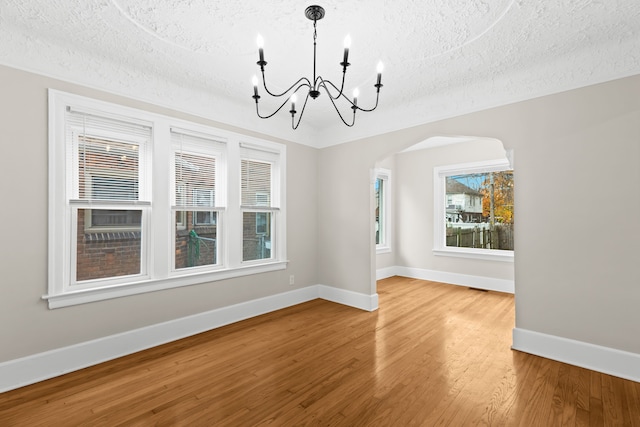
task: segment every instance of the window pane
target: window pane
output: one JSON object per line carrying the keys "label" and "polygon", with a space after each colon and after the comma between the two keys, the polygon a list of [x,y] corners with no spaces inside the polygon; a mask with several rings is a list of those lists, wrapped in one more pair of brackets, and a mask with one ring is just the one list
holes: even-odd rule
{"label": "window pane", "polygon": [[272,212],[243,212],[243,261],[246,261],[271,258],[271,228]]}
{"label": "window pane", "polygon": [[140,274],[141,270],[141,233],[139,229],[129,231],[93,232],[88,226],[87,221],[95,218],[101,221],[126,220],[137,221],[137,226],[141,225],[142,210],[92,210],[78,209],[77,218],[76,281],[80,281]]}
{"label": "window pane", "polygon": [[[186,217],[186,227],[182,224],[176,222],[175,235],[175,269],[180,269],[208,265],[213,265],[217,264],[217,252],[218,248],[217,233],[217,212],[189,211],[178,211],[175,218]],[[201,223],[195,222],[198,215],[200,218]]]}
{"label": "window pane", "polygon": [[383,207],[384,203],[383,199],[384,195],[384,180],[379,178],[375,182],[375,199],[376,203],[375,214],[375,232],[376,244],[384,244],[383,238],[384,234],[383,230],[384,218],[383,220],[384,211]]}
{"label": "window pane", "polygon": [[513,250],[513,171],[508,171],[465,174],[446,177],[446,201],[445,205],[446,213],[446,246],[490,249]]}

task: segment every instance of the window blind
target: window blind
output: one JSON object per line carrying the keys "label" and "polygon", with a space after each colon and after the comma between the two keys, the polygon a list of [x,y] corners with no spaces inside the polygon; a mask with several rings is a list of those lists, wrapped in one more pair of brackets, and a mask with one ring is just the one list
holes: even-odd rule
{"label": "window blind", "polygon": [[70,109],[66,110],[66,135],[68,160],[73,166],[70,185],[70,198],[88,202],[103,201],[134,201],[147,200],[144,189],[144,179],[147,167],[145,159],[152,133],[151,127],[140,123],[100,116]]}
{"label": "window blind", "polygon": [[174,154],[174,208],[188,208],[189,210],[201,208],[209,208],[219,206],[221,202],[216,202],[216,189],[217,157],[223,143],[171,129],[171,137]]}
{"label": "window blind", "polygon": [[244,158],[241,161],[241,205],[244,207],[271,207],[272,198],[271,189],[272,163]]}

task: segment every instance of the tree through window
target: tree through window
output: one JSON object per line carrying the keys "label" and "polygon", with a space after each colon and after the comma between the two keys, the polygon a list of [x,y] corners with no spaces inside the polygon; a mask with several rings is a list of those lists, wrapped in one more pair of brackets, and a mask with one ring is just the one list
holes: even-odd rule
{"label": "tree through window", "polygon": [[513,207],[513,171],[497,171],[454,175],[446,177],[446,246],[491,249],[513,250],[513,224],[514,220]]}

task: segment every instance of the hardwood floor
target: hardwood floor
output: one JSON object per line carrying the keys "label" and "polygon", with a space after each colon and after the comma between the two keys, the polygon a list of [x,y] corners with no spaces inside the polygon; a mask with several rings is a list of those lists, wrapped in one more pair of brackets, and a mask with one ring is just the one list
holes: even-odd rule
{"label": "hardwood floor", "polygon": [[514,296],[425,281],[395,277],[378,282],[380,309],[372,314],[319,299],[238,323],[0,395],[0,426],[152,425],[175,426],[330,425],[343,426],[467,425],[544,426],[640,426],[640,384],[511,350],[511,331],[514,325]]}

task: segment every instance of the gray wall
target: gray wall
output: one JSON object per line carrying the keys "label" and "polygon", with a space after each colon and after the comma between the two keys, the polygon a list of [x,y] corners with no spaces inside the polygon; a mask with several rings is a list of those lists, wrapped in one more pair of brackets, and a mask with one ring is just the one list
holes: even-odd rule
{"label": "gray wall", "polygon": [[218,126],[223,125],[5,67],[0,67],[1,179],[3,203],[0,216],[4,229],[0,254],[0,358],[1,362],[289,290],[288,276],[295,273],[297,287],[319,283],[366,294],[375,294],[375,256],[373,230],[371,170],[376,162],[429,137],[439,135],[480,135],[499,139],[516,153],[516,327],[640,353],[637,328],[640,323],[640,287],[636,269],[640,253],[640,229],[634,222],[640,208],[640,75],[437,122],[319,150],[288,142],[288,251],[290,262],[288,270],[51,310],[41,298],[47,289],[47,87]]}
{"label": "gray wall", "polygon": [[322,220],[319,224],[319,282],[362,293],[371,292],[374,255],[369,243],[372,230],[369,171],[381,159],[432,136],[441,135],[477,135],[496,138],[515,153],[516,218],[515,229],[515,251],[516,327],[632,352],[640,353],[638,330],[640,323],[640,280],[636,271],[640,256],[640,229],[635,222],[640,208],[640,75],[627,78],[448,119],[325,149],[320,152],[319,179],[327,184],[319,189],[318,200]]}
{"label": "gray wall", "polygon": [[[47,184],[47,87],[236,131],[242,131],[227,126],[67,83],[0,66],[0,114],[2,151],[0,173],[3,203],[0,212],[0,223],[4,224],[0,251],[0,362],[9,360],[122,332],[305,286],[316,285],[317,213],[315,190],[317,183],[317,149],[279,140],[287,145],[287,244],[290,263],[286,270],[203,284],[51,310],[41,296],[47,293]],[[289,286],[288,274],[295,274],[296,287]]]}

